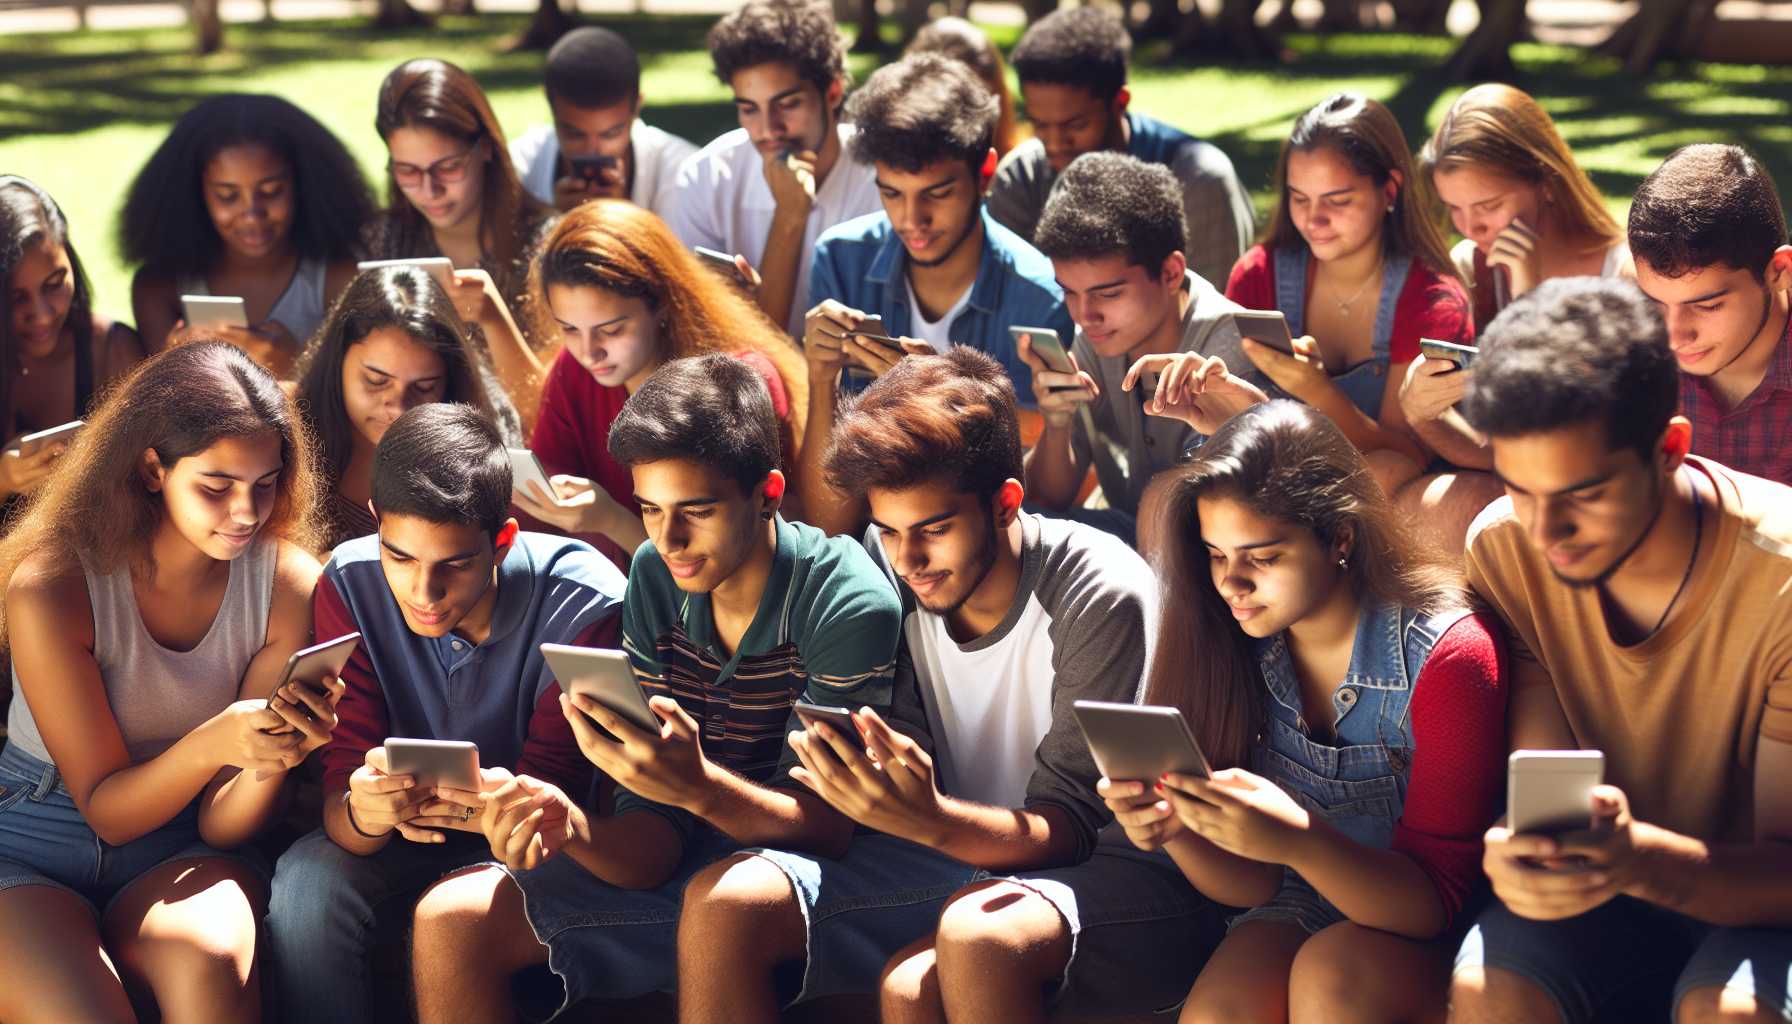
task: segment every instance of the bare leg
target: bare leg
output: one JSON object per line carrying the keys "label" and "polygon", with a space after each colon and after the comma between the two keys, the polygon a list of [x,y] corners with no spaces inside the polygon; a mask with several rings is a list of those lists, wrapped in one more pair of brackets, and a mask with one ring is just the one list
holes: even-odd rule
{"label": "bare leg", "polygon": [[725,1020],[739,1024],[775,1024],[779,1019],[779,1002],[773,975],[779,965],[801,960],[806,955],[807,933],[797,895],[783,871],[761,856],[735,855],[706,868],[693,877],[685,891],[678,931],[679,989],[679,1018],[694,1024]]}
{"label": "bare leg", "polygon": [[1047,1015],[1046,996],[1049,985],[1061,976],[1071,957],[1070,927],[1051,903],[1029,888],[1012,882],[992,881],[972,886],[955,895],[943,909],[936,939],[937,974],[948,1019],[968,1021],[1044,1021]]}
{"label": "bare leg", "polygon": [[103,946],[91,911],[83,901],[66,890],[44,885],[23,885],[0,891],[0,962],[6,965],[6,983],[0,986],[0,1019],[12,1024],[50,1024],[54,1022],[134,1022],[136,1018],[122,984]]}
{"label": "bare leg", "polygon": [[1777,1012],[1761,1006],[1755,997],[1745,992],[1720,986],[1709,986],[1692,989],[1685,994],[1675,1009],[1674,1024],[1783,1024],[1784,1018]]}
{"label": "bare leg", "polygon": [[899,951],[886,965],[880,984],[880,1024],[946,1024],[946,1012],[938,980],[933,936],[928,936]]}
{"label": "bare leg", "polygon": [[1451,1024],[1550,1024],[1562,1020],[1555,1003],[1540,987],[1516,973],[1501,968],[1465,967],[1456,971],[1449,989],[1450,1009],[1448,1019]]}
{"label": "bare leg", "polygon": [[415,909],[411,961],[418,1019],[423,1022],[506,1022],[516,1020],[510,981],[518,971],[547,961],[548,949],[538,941],[527,919],[522,892],[502,869],[487,865],[448,875],[426,891]]}
{"label": "bare leg", "polygon": [[1265,921],[1251,921],[1234,928],[1221,943],[1196,980],[1180,1017],[1180,1024],[1243,1024],[1286,1021],[1288,1016],[1289,976],[1295,956],[1308,937],[1304,930],[1293,924]]}
{"label": "bare leg", "polygon": [[260,1021],[261,1009],[256,952],[257,926],[266,902],[265,883],[242,863],[215,857],[165,863],[129,884],[103,921],[104,935],[126,980],[152,994],[163,1021],[169,1024],[191,1022]]}
{"label": "bare leg", "polygon": [[1294,959],[1289,982],[1290,1019],[1293,1024],[1347,1024],[1353,1022],[1396,1024],[1428,1024],[1445,1020],[1449,977],[1454,950],[1345,922],[1331,926],[1308,939]]}

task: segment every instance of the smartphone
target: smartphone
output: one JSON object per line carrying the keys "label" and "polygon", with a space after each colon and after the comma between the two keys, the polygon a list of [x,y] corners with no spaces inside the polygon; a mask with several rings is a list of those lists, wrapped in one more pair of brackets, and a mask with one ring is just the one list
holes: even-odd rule
{"label": "smartphone", "polygon": [[1055,329],[1037,327],[1011,326],[1009,331],[1017,349],[1023,335],[1030,339],[1032,349],[1051,370],[1062,373],[1075,373],[1075,366]]}
{"label": "smartphone", "polygon": [[741,275],[734,257],[716,250],[701,246],[693,246],[693,251],[703,262],[732,280],[739,280]]}
{"label": "smartphone", "polygon": [[301,683],[318,693],[325,692],[322,681],[325,676],[339,676],[363,635],[356,631],[341,637],[317,644],[292,653],[286,665],[278,689],[293,681]]}
{"label": "smartphone", "polygon": [[248,327],[245,301],[242,297],[230,296],[216,296],[182,295],[184,319],[189,327],[198,328],[224,326]]}
{"label": "smartphone", "polygon": [[429,273],[445,291],[449,290],[453,283],[454,268],[451,260],[445,257],[425,257],[419,258],[362,261],[357,263],[357,271],[362,272],[390,267],[412,267]]}
{"label": "smartphone", "polygon": [[1154,781],[1169,771],[1205,778],[1211,775],[1210,767],[1179,709],[1171,707],[1079,700],[1073,702],[1073,711],[1099,770],[1112,781],[1135,780]]}
{"label": "smartphone", "polygon": [[1508,758],[1508,802],[1507,825],[1513,832],[1551,834],[1588,829],[1591,825],[1591,792],[1603,779],[1604,755],[1599,750],[1516,750]]}
{"label": "smartphone", "polygon": [[529,495],[528,484],[535,483],[555,506],[560,504],[557,494],[544,468],[535,454],[528,448],[507,448],[513,475],[513,490],[516,494]]}
{"label": "smartphone", "polygon": [[468,791],[478,791],[480,782],[480,765],[477,745],[473,742],[387,737],[384,742],[389,775],[411,775],[419,787],[443,786]]}
{"label": "smartphone", "polygon": [[1468,368],[1478,354],[1478,348],[1439,340],[1421,338],[1419,342],[1420,351],[1425,358],[1453,362],[1459,370]]}
{"label": "smartphone", "polygon": [[661,731],[661,719],[651,710],[646,692],[641,687],[625,652],[618,650],[543,643],[540,648],[564,693],[587,696],[640,729],[656,735]]}
{"label": "smartphone", "polygon": [[22,436],[17,443],[21,456],[33,456],[49,445],[71,439],[84,425],[84,420],[77,420],[54,427]]}
{"label": "smartphone", "polygon": [[1240,338],[1247,338],[1265,345],[1288,355],[1294,355],[1293,340],[1283,313],[1274,310],[1264,311],[1236,311],[1229,315],[1230,331]]}
{"label": "smartphone", "polygon": [[578,156],[567,155],[567,160],[572,176],[581,178],[591,182],[600,181],[600,171],[618,166],[619,158],[614,155],[600,155]]}
{"label": "smartphone", "polygon": [[805,726],[811,729],[823,723],[838,731],[841,736],[852,742],[859,742],[859,733],[852,719],[852,712],[845,708],[816,704],[799,700],[794,703],[794,711]]}

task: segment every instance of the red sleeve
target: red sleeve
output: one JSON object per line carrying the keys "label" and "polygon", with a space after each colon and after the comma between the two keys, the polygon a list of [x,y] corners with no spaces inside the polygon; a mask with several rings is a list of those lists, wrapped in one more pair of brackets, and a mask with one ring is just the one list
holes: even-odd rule
{"label": "red sleeve", "polygon": [[[517,764],[516,773],[529,775],[557,786],[575,800],[584,801],[595,769],[579,749],[559,702],[560,689],[556,684],[545,687],[536,704]],[[619,607],[586,628],[571,642],[573,646],[619,648],[621,615]]]}
{"label": "red sleeve", "polygon": [[[338,722],[327,745],[321,750],[325,794],[346,788],[350,775],[363,764],[368,750],[383,743],[389,724],[383,693],[364,644],[357,646],[340,676],[346,688],[337,708]],[[331,578],[325,574],[319,578],[313,597],[314,634],[320,641],[346,635],[359,629]]]}
{"label": "red sleeve", "polygon": [[[607,443],[607,431],[614,412],[602,393],[604,389],[563,348],[550,369],[544,388],[538,418],[528,443],[549,475],[570,474],[591,479],[619,503],[639,513],[632,494],[632,477],[601,453],[592,451]],[[608,538],[597,534],[580,534],[576,537],[591,544],[626,572],[631,554]],[[561,535],[566,532],[540,521],[513,505],[511,510],[522,530]]]}
{"label": "red sleeve", "polygon": [[1395,366],[1409,363],[1419,355],[1419,339],[1424,338],[1471,345],[1476,335],[1472,308],[1467,292],[1454,276],[1441,276],[1415,262],[1396,305],[1395,320],[1390,343],[1390,363]]}
{"label": "red sleeve", "polygon": [[1506,648],[1498,622],[1485,612],[1462,618],[1439,639],[1416,682],[1412,702],[1414,751],[1402,816],[1396,827],[1392,848],[1411,857],[1432,880],[1451,920],[1481,877],[1482,834],[1497,817],[1503,789],[1502,767],[1506,752]]}
{"label": "red sleeve", "polygon": [[563,348],[551,367],[544,385],[538,417],[528,444],[550,474],[567,473],[590,476],[585,463],[578,413],[579,403],[576,391],[577,379],[572,375],[589,376]]}
{"label": "red sleeve", "polygon": [[1244,253],[1232,268],[1225,290],[1225,296],[1248,310],[1275,310],[1275,285],[1273,263],[1265,246],[1257,244]]}

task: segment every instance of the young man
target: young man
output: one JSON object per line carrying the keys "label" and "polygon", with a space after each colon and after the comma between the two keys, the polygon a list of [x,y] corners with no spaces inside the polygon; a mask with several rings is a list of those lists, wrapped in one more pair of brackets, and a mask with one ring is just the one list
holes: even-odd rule
{"label": "young man", "polygon": [[[810,371],[809,429],[828,437],[841,390],[854,391],[901,359],[902,353],[850,333],[868,316],[880,316],[887,336],[921,342],[914,350],[942,352],[954,344],[972,347],[996,357],[1022,394],[1030,394],[1029,372],[1016,353],[1009,326],[1047,326],[1068,337],[1071,325],[1049,264],[1033,247],[988,217],[981,198],[992,155],[991,141],[1000,105],[962,62],[926,53],[878,69],[853,96],[847,111],[858,130],[850,145],[853,160],[872,167],[884,209],[825,231],[814,250],[804,342]],[[858,516],[842,509],[807,509],[815,524],[834,532],[855,529]],[[805,450],[805,479],[819,479],[825,444]]]}
{"label": "young man", "polygon": [[1513,748],[1602,750],[1605,782],[1590,798],[1590,830],[1553,837],[1495,827],[1486,834],[1485,868],[1500,902],[1481,915],[1459,949],[1451,996],[1454,1021],[1727,1020],[1792,1020],[1788,964],[1792,957],[1792,666],[1792,489],[1689,455],[1690,425],[1674,413],[1680,384],[1666,329],[1652,305],[1628,282],[1575,278],[1549,281],[1514,301],[1485,332],[1462,411],[1490,440],[1495,466],[1509,494],[1486,509],[1471,534],[1466,566],[1471,586],[1512,628],[1513,670],[1509,717]]}
{"label": "young man", "polygon": [[[865,544],[902,588],[907,658],[896,700],[923,706],[934,750],[895,732],[877,712],[860,708],[847,735],[824,722],[791,738],[804,769],[796,778],[865,828],[841,858],[762,848],[715,865],[694,878],[679,929],[679,991],[683,1021],[776,1021],[780,1002],[827,995],[876,991],[887,960],[912,943],[905,957],[926,959],[945,900],[984,870],[1004,873],[1083,863],[1094,853],[1098,831],[1111,819],[1093,788],[1099,776],[1070,710],[1073,700],[1136,701],[1154,632],[1156,582],[1143,559],[1115,539],[1089,527],[1021,512],[1020,447],[1012,387],[999,364],[981,353],[957,347],[948,354],[906,358],[871,386],[843,416],[826,469],[836,487],[869,500],[873,523]],[[780,988],[774,981],[786,966],[802,982]]]}
{"label": "young man", "polygon": [[1156,474],[1173,466],[1200,435],[1209,434],[1238,410],[1265,399],[1262,377],[1243,353],[1229,317],[1242,309],[1187,266],[1188,239],[1180,186],[1168,168],[1118,153],[1093,153],[1078,158],[1064,171],[1040,220],[1035,241],[1050,260],[1077,328],[1071,352],[1079,373],[1052,372],[1026,340],[1020,353],[1033,372],[1032,386],[1045,426],[1026,460],[1026,485],[1034,502],[1060,513],[1073,505],[1092,461],[1108,508],[1134,518],[1147,485]]}
{"label": "young man", "polygon": [[1664,313],[1672,348],[1681,371],[1680,408],[1692,423],[1692,451],[1737,470],[1792,485],[1792,352],[1792,250],[1779,197],[1767,170],[1748,151],[1733,145],[1699,144],[1678,149],[1639,187],[1629,214],[1628,240],[1636,265],[1638,284]]}
{"label": "young man", "polygon": [[686,244],[741,255],[754,262],[761,277],[757,293],[762,309],[794,337],[801,337],[810,268],[806,256],[826,228],[879,208],[871,169],[840,159],[854,129],[838,120],[849,78],[831,7],[806,0],[751,0],[716,23],[707,40],[717,75],[732,91],[740,128],[720,136],[681,166],[666,221]]}
{"label": "young man", "polygon": [[631,563],[624,617],[623,646],[663,725],[657,733],[641,730],[583,696],[562,703],[584,754],[619,786],[612,815],[601,818],[579,806],[577,796],[524,778],[490,797],[482,823],[493,852],[510,871],[487,868],[446,880],[417,906],[413,960],[419,1014],[423,1022],[509,1020],[512,975],[545,962],[563,982],[565,1005],[590,997],[627,998],[674,987],[674,932],[685,882],[699,869],[746,844],[840,851],[850,838],[851,822],[789,778],[793,702],[888,706],[901,611],[894,590],[859,545],[778,516],[785,480],[778,468],[778,424],[762,380],[751,367],[729,355],[677,359],[657,372],[629,400],[609,432],[611,456],[631,468],[649,537]]}
{"label": "young man", "polygon": [[1194,271],[1216,287],[1224,288],[1233,264],[1250,245],[1254,231],[1253,207],[1227,156],[1221,150],[1153,118],[1128,110],[1130,94],[1126,86],[1132,41],[1119,17],[1100,5],[1061,9],[1032,24],[1011,54],[1026,112],[1036,134],[1004,157],[989,192],[990,211],[996,219],[1031,241],[1056,177],[1078,156],[1100,150],[1120,151],[1170,168],[1179,182],[1192,247],[1185,250]]}
{"label": "young man", "polygon": [[583,795],[592,776],[557,702],[558,689],[538,649],[542,642],[611,646],[619,630],[624,579],[609,561],[581,541],[519,531],[509,515],[511,467],[497,430],[469,406],[438,403],[416,407],[391,424],[375,453],[372,506],[380,532],[346,542],[335,551],[313,596],[316,635],[327,639],[358,631],[363,637],[340,677],[346,686],[331,743],[324,750],[324,827],[297,842],[278,862],[267,916],[282,1014],[290,1021],[358,1022],[384,1018],[393,1008],[376,1003],[370,962],[378,940],[399,938],[415,897],[444,874],[491,857],[479,833],[477,793],[419,787],[412,778],[387,774],[385,737],[475,741],[486,787],[499,785],[516,771]]}
{"label": "young man", "polygon": [[608,29],[586,26],[567,33],[548,52],[545,65],[545,88],[553,123],[532,129],[510,143],[510,154],[526,189],[539,199],[564,211],[594,197],[625,198],[664,217],[670,212],[676,169],[697,149],[690,142],[641,121],[640,65],[633,49],[623,37]]}

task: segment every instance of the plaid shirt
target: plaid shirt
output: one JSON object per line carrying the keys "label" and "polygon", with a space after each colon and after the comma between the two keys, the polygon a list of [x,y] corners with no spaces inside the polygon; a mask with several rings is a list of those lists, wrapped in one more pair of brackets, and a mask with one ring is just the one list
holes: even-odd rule
{"label": "plaid shirt", "polygon": [[1681,408],[1693,426],[1691,452],[1741,472],[1792,485],[1792,423],[1792,320],[1785,335],[1780,341],[1759,386],[1727,413],[1705,377],[1681,373]]}

